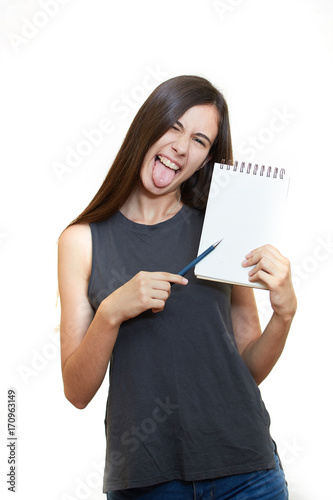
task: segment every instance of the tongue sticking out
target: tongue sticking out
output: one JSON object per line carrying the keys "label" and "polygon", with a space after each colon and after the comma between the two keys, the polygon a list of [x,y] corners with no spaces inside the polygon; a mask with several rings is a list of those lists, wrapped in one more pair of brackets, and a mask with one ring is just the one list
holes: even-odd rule
{"label": "tongue sticking out", "polygon": [[171,183],[175,176],[176,172],[172,169],[168,167],[163,164],[157,159],[156,158],[155,164],[153,168],[153,181],[156,187],[162,188],[167,186]]}

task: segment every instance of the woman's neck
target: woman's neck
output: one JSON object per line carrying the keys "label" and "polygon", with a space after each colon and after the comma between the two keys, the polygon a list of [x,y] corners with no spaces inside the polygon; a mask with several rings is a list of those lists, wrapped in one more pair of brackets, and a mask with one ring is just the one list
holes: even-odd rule
{"label": "woman's neck", "polygon": [[138,190],[135,190],[130,196],[120,210],[123,215],[134,222],[147,225],[154,225],[172,218],[182,207],[181,196],[179,191],[157,196],[147,195],[142,193]]}

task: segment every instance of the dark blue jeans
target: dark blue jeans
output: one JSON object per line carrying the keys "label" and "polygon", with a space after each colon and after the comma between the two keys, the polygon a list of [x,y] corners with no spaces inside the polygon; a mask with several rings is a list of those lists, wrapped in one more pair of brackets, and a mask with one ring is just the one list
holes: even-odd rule
{"label": "dark blue jeans", "polygon": [[107,496],[107,500],[130,500],[134,499],[147,500],[232,500],[288,500],[289,497],[285,477],[277,455],[275,455],[276,467],[272,469],[249,473],[235,475],[212,480],[188,482],[182,481],[174,481],[143,488],[137,488],[112,492],[108,492]]}

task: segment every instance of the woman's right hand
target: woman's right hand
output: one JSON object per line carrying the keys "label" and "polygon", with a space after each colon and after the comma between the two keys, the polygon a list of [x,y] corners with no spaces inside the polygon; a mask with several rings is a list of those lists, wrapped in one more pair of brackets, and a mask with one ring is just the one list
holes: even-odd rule
{"label": "woman's right hand", "polygon": [[110,294],[100,305],[101,312],[106,318],[112,314],[112,322],[116,321],[119,325],[124,321],[137,316],[143,312],[150,309],[155,313],[162,311],[169,296],[171,291],[171,283],[176,283],[182,285],[186,285],[189,280],[177,274],[173,274],[166,272],[149,272],[141,271],[133,277],[133,278]]}

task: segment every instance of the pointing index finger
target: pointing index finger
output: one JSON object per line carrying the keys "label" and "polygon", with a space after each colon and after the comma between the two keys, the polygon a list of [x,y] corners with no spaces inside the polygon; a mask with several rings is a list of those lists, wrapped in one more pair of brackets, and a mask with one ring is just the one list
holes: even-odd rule
{"label": "pointing index finger", "polygon": [[188,283],[188,280],[184,277],[180,276],[182,275],[166,272],[153,272],[152,275],[153,279],[158,280],[164,281],[168,281],[170,283],[175,283],[184,285]]}
{"label": "pointing index finger", "polygon": [[188,283],[188,279],[178,274],[171,274],[170,272],[169,276],[168,281],[173,284],[175,283],[184,285]]}

